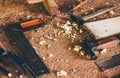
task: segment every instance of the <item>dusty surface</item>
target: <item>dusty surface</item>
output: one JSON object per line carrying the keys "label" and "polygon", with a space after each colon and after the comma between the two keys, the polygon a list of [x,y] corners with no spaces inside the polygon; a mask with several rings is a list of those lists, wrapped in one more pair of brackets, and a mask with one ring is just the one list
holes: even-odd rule
{"label": "dusty surface", "polygon": [[[79,33],[79,31],[75,29],[75,28],[71,26],[72,30],[71,33],[66,34],[62,28],[58,26],[64,26],[60,24],[63,24],[65,24],[68,20],[71,21],[69,17],[66,13],[67,8],[72,6],[76,4],[75,0],[71,0],[71,2],[68,0],[56,0],[56,1],[59,6],[60,13],[59,11],[57,15],[58,16],[51,17],[53,16],[49,16],[49,15],[45,9],[42,4],[34,4],[30,5],[25,2],[26,1],[20,0],[0,0],[0,27],[1,25],[0,32],[0,42],[5,49],[7,50],[14,51],[14,48],[11,46],[9,44],[7,37],[6,37],[4,32],[2,32],[2,28],[3,28],[7,25],[12,23],[25,21],[28,20],[39,18],[42,18],[47,24],[42,28],[37,29],[35,30],[29,31],[25,33],[27,37],[36,51],[50,70],[51,73],[46,75],[41,76],[38,78],[108,78],[114,75],[119,74],[120,74],[120,70],[119,68],[113,69],[115,70],[108,71],[104,73],[99,71],[99,70],[94,61],[87,60],[81,57],[74,51],[68,48],[75,44],[80,40],[83,40],[85,31],[82,32],[84,33]],[[120,0],[95,0],[94,2],[90,3],[88,3],[78,10],[73,13],[78,16],[83,16],[88,14],[88,11],[91,11],[92,9],[93,13],[95,9],[100,7],[102,6],[115,5],[118,7],[113,11],[109,12],[96,18],[90,20],[90,21],[108,18],[111,17],[119,16],[120,14]],[[99,59],[96,61],[109,57],[113,56],[111,55],[119,54],[120,50],[119,45],[118,47],[107,49],[107,52],[103,54],[99,54]],[[62,70],[63,70],[68,73],[67,74],[66,76],[57,76],[56,73]],[[2,76],[0,77],[4,78],[6,77]],[[19,77],[15,77],[13,78],[17,78]],[[58,22],[60,23],[59,25]]]}

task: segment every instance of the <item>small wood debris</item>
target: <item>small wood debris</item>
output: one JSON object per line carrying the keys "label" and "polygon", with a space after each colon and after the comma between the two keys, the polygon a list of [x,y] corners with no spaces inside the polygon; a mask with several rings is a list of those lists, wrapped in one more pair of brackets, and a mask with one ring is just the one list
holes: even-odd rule
{"label": "small wood debris", "polygon": [[51,33],[50,36],[45,36],[46,38],[54,41],[57,41],[57,39],[53,37],[52,37]]}
{"label": "small wood debris", "polygon": [[101,51],[99,52],[102,54],[107,52],[107,49],[106,48]]}
{"label": "small wood debris", "polygon": [[35,46],[32,47],[35,49],[37,49],[37,47]]}
{"label": "small wood debris", "polygon": [[94,6],[91,6],[91,10],[94,10]]}
{"label": "small wood debris", "polygon": [[32,15],[28,15],[26,16],[27,20],[31,19]]}
{"label": "small wood debris", "polygon": [[63,62],[65,60],[63,59],[57,59],[57,62]]}
{"label": "small wood debris", "polygon": [[71,34],[72,27],[67,25],[66,23],[62,28],[65,30],[65,34]]}
{"label": "small wood debris", "polygon": [[75,45],[73,49],[74,51],[78,52],[83,48],[79,45]]}
{"label": "small wood debris", "polygon": [[64,61],[64,59],[60,59],[59,61]]}
{"label": "small wood debris", "polygon": [[71,23],[72,22],[68,21],[67,20],[66,25],[71,25]]}
{"label": "small wood debris", "polygon": [[48,43],[47,47],[51,47],[53,45],[49,44]]}
{"label": "small wood debris", "polygon": [[50,57],[50,58],[54,56],[51,52],[48,56]]}
{"label": "small wood debris", "polygon": [[69,47],[68,50],[71,50],[73,48]]}
{"label": "small wood debris", "polygon": [[34,38],[35,37],[30,38],[33,40]]}
{"label": "small wood debris", "polygon": [[73,22],[72,25],[76,30],[78,30],[78,26],[79,27],[77,23]]}
{"label": "small wood debris", "polygon": [[83,33],[82,29],[79,29],[80,34]]}
{"label": "small wood debris", "polygon": [[47,41],[44,40],[42,41],[40,41],[39,44],[42,45]]}
{"label": "small wood debris", "polygon": [[66,71],[62,70],[61,70],[55,74],[57,74],[57,76],[67,76],[68,73]]}
{"label": "small wood debris", "polygon": [[72,29],[71,22],[69,21],[65,22],[67,23],[61,24],[59,22],[57,23],[57,27],[61,27],[60,28],[64,29],[65,34],[69,34],[67,35],[71,34]]}
{"label": "small wood debris", "polygon": [[72,69],[73,72],[77,72],[76,71],[75,67],[74,69]]}
{"label": "small wood debris", "polygon": [[23,75],[18,76],[21,78],[23,78]]}
{"label": "small wood debris", "polygon": [[73,42],[76,37],[76,34],[71,35],[73,34],[70,35],[71,39],[71,42]]}
{"label": "small wood debris", "polygon": [[45,60],[45,57],[43,55],[42,60]]}
{"label": "small wood debris", "polygon": [[107,5],[109,5],[109,2],[104,3]]}
{"label": "small wood debris", "polygon": [[112,9],[110,12],[111,15],[114,15],[115,13]]}
{"label": "small wood debris", "polygon": [[84,56],[85,55],[85,51],[81,50],[80,49],[80,53],[79,51],[80,55]]}

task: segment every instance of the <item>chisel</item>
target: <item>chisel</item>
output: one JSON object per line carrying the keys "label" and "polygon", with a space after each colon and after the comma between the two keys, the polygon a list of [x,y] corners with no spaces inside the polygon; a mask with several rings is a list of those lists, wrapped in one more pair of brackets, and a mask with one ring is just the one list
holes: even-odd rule
{"label": "chisel", "polygon": [[71,13],[70,18],[73,19],[71,20],[75,22],[80,26],[81,26],[90,19],[98,16],[110,11],[111,10],[115,9],[117,7],[115,6],[111,6],[104,8],[97,11],[92,14],[86,16],[81,18],[76,16],[72,14]]}

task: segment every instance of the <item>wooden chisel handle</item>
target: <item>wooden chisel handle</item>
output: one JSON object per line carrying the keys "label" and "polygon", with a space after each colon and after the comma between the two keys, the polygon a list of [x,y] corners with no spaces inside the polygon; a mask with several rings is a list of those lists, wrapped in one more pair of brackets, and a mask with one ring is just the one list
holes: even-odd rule
{"label": "wooden chisel handle", "polygon": [[117,37],[111,37],[109,38],[108,38],[98,42],[98,44],[96,48],[96,50],[98,50],[106,48],[110,48],[115,47],[119,45],[120,41]]}

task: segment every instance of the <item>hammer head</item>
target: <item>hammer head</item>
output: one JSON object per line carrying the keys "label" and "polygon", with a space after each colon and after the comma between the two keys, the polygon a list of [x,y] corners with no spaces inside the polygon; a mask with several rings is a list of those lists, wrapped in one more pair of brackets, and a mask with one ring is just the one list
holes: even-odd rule
{"label": "hammer head", "polygon": [[83,42],[82,45],[82,50],[84,50],[85,54],[85,55],[89,57],[89,59],[94,60],[96,60],[98,58],[96,54],[95,55],[95,51],[96,47],[95,48],[96,44],[94,42],[90,43],[88,41],[88,37],[86,37]]}

